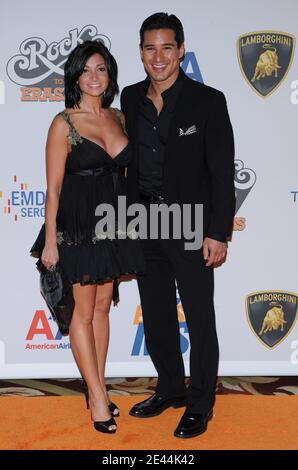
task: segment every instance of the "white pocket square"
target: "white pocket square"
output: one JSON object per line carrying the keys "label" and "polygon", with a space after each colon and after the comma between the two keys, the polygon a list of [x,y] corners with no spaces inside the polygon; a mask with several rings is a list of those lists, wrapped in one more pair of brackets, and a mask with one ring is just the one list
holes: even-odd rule
{"label": "white pocket square", "polygon": [[179,128],[179,137],[184,136],[190,135],[195,133],[197,132],[197,128],[196,125],[193,125],[188,128]]}

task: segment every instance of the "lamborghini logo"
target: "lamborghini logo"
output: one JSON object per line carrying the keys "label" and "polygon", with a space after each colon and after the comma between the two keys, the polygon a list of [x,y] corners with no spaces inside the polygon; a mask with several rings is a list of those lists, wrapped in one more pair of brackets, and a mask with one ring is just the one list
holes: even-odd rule
{"label": "lamborghini logo", "polygon": [[246,311],[249,324],[254,334],[262,344],[271,349],[275,347],[283,341],[289,334],[293,328],[297,319],[298,313],[298,298],[297,294],[284,291],[261,291],[248,295],[246,299]]}
{"label": "lamborghini logo", "polygon": [[272,31],[260,31],[241,35],[238,39],[237,44],[238,61],[242,72],[247,82],[258,95],[262,97],[266,97],[273,93],[285,78],[290,68],[293,58],[295,47],[295,37],[287,33]]}

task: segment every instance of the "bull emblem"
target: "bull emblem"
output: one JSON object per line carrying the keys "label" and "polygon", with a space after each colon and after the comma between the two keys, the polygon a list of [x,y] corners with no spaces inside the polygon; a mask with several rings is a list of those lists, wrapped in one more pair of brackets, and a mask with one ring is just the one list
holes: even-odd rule
{"label": "bull emblem", "polygon": [[284,326],[287,322],[284,318],[284,313],[282,305],[279,304],[275,302],[270,302],[270,304],[269,304],[272,308],[268,310],[263,321],[262,328],[260,332],[259,333],[260,336],[264,334],[273,330],[277,330],[280,328],[281,332],[282,331],[284,330]]}
{"label": "bull emblem", "polygon": [[257,62],[254,75],[251,80],[253,83],[257,80],[266,76],[271,76],[273,72],[276,79],[278,76],[278,70],[282,67],[278,63],[278,55],[276,51],[276,48],[266,44],[262,48],[267,49],[265,52],[261,53]]}
{"label": "bull emblem", "polygon": [[260,96],[264,98],[269,96],[275,91],[285,78],[289,70],[293,60],[295,47],[295,36],[286,32],[265,30],[246,33],[240,36],[237,41],[237,51],[240,68],[242,73],[250,87]]}
{"label": "bull emblem", "polygon": [[265,346],[269,348],[274,348],[283,341],[289,335],[293,328],[298,317],[298,294],[286,291],[260,291],[249,294],[246,298],[246,312],[249,325],[256,338]]}

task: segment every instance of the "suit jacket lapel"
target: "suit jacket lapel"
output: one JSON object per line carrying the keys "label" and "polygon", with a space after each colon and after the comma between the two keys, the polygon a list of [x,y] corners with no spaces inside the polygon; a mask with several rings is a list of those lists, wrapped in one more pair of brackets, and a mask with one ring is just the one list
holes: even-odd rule
{"label": "suit jacket lapel", "polygon": [[175,148],[175,142],[178,137],[178,128],[182,117],[185,111],[186,104],[190,102],[188,94],[188,80],[190,80],[186,75],[183,80],[182,87],[178,96],[173,117],[170,126],[165,151],[165,165],[168,161],[171,147]]}
{"label": "suit jacket lapel", "polygon": [[[175,141],[178,136],[177,131],[179,124],[179,122],[185,111],[185,105],[190,102],[190,98],[188,95],[188,83],[190,80],[184,73],[181,69],[180,73],[183,74],[183,82],[182,87],[178,96],[173,117],[170,125],[168,137],[165,150],[165,166],[169,159],[169,155],[172,145],[175,147]],[[148,75],[145,80],[139,84],[133,105],[131,120],[132,123],[134,123],[134,127],[133,131],[134,141],[136,145],[135,152],[137,163],[139,158],[137,146],[138,136],[137,122],[138,116],[139,107],[143,96],[144,96],[144,88],[149,87],[150,80]]]}

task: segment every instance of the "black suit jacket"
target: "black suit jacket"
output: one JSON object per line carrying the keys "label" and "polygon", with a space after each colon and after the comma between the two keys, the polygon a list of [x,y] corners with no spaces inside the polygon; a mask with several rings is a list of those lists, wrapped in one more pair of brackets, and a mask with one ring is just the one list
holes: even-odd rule
{"label": "black suit jacket", "polygon": [[[166,203],[191,204],[204,204],[204,235],[213,234],[219,234],[224,237],[230,237],[235,209],[234,168],[234,146],[233,133],[227,109],[225,97],[222,92],[190,79],[180,70],[183,80],[183,84],[177,100],[175,110],[170,127],[165,153],[164,174],[164,194]],[[146,80],[124,88],[121,97],[121,108],[125,115],[127,132],[133,148],[133,158],[128,167],[127,180],[128,204],[138,201],[138,150],[137,117],[139,105],[144,93]],[[194,124],[196,128],[196,132],[181,136]]]}

